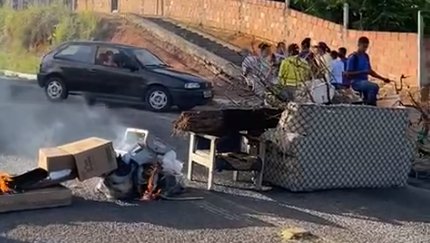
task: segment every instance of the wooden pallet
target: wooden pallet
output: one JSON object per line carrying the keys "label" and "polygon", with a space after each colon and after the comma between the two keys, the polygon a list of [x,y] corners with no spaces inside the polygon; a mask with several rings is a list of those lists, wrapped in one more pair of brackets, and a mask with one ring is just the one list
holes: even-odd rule
{"label": "wooden pallet", "polygon": [[72,194],[71,190],[65,187],[61,186],[57,186],[48,188],[31,190],[24,193],[14,194],[0,195],[0,213],[10,212],[15,211],[30,210],[37,209],[58,207],[71,205],[72,201]]}

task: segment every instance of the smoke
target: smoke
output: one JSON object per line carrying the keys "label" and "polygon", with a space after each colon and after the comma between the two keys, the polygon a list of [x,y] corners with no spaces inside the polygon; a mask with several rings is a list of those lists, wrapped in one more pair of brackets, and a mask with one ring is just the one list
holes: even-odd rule
{"label": "smoke", "polygon": [[25,81],[19,81],[11,82],[2,80],[0,76],[0,154],[15,155],[25,156],[31,158],[37,158],[38,149],[42,147],[48,147],[55,146],[92,136],[100,137],[112,140],[118,140],[123,134],[126,126],[122,124],[112,110],[103,106],[87,107],[80,97],[69,96],[69,99],[62,103],[50,103],[46,98],[43,89],[33,84],[19,84]]}

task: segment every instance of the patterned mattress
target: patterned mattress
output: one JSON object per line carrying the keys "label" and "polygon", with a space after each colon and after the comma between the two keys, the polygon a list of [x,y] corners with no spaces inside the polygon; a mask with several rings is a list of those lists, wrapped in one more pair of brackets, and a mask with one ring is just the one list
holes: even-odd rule
{"label": "patterned mattress", "polygon": [[406,185],[407,177],[414,155],[415,148],[412,142],[407,138],[408,114],[406,109],[400,108],[381,108],[365,106],[342,105],[290,104],[280,121],[278,128],[269,131],[264,135],[268,142],[266,157],[264,178],[266,182],[294,191],[308,191],[341,188],[369,188],[401,186]]}

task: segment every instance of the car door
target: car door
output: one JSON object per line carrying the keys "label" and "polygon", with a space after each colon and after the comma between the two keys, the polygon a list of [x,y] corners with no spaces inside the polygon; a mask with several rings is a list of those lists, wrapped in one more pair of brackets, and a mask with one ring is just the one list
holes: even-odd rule
{"label": "car door", "polygon": [[92,78],[92,69],[94,64],[95,50],[95,46],[88,44],[75,43],[71,43],[54,55],[54,59],[56,64],[61,70],[61,71],[64,76],[65,81],[69,91],[91,91],[95,89],[96,85]]}
{"label": "car door", "polygon": [[109,46],[98,45],[97,56],[96,64],[94,69],[99,81],[99,93],[114,95],[124,96],[132,98],[135,97],[141,97],[142,95],[138,87],[142,80],[142,77],[138,70],[133,70],[123,64],[131,62],[127,59],[130,58],[122,48],[118,48]]}

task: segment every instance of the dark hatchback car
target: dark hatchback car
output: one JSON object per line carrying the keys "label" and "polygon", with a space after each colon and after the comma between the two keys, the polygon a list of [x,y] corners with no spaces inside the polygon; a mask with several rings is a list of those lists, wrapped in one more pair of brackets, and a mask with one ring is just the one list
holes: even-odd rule
{"label": "dark hatchback car", "polygon": [[135,104],[144,103],[152,111],[165,111],[175,105],[182,109],[187,110],[199,105],[203,105],[213,98],[212,87],[210,83],[199,77],[172,69],[155,55],[145,49],[136,47],[105,42],[81,41],[64,43],[43,57],[37,77],[39,85],[44,88],[48,99],[52,101],[58,101],[66,99],[69,94],[83,93],[88,103],[93,104],[98,100],[109,100]]}

